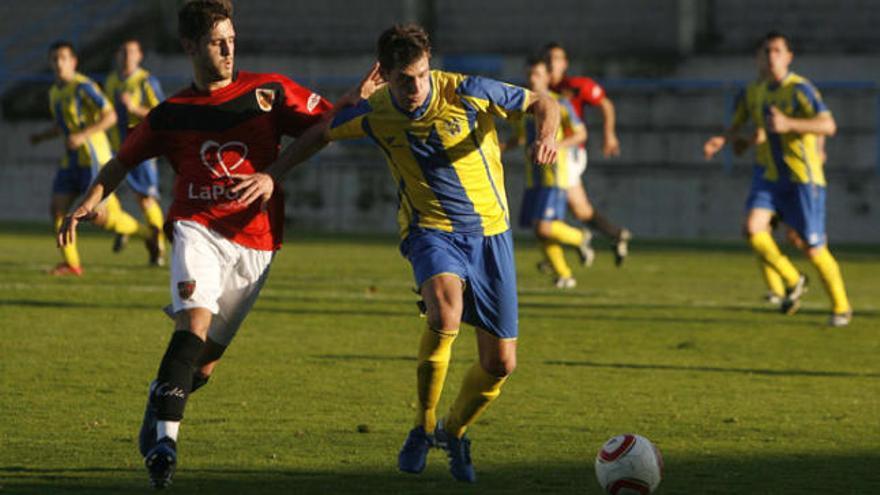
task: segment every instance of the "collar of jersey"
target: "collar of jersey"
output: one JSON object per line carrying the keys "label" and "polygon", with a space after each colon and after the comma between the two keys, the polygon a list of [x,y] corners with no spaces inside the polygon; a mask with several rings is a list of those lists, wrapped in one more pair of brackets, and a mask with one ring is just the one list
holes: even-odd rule
{"label": "collar of jersey", "polygon": [[786,73],[786,75],[779,81],[772,81],[768,84],[768,88],[772,90],[778,89],[780,87],[794,74],[790,71]]}
{"label": "collar of jersey", "polygon": [[389,89],[389,94],[392,105],[400,112],[412,120],[417,120],[423,117],[430,106],[433,96],[433,74],[432,74],[429,81],[429,92],[425,100],[422,105],[411,112],[407,111],[400,106]]}
{"label": "collar of jersey", "polygon": [[135,75],[139,74],[142,69],[143,71],[142,67],[139,67],[134,71],[127,77],[123,76],[119,70],[116,71],[117,77],[118,77],[120,81],[124,82],[129,80],[135,76]]}

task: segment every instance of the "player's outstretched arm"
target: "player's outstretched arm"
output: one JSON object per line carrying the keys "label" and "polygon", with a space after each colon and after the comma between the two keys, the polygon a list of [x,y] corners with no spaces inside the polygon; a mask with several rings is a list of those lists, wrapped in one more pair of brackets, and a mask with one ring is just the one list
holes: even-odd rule
{"label": "player's outstretched arm", "polygon": [[81,221],[90,221],[95,218],[98,205],[116,189],[128,173],[127,167],[115,157],[109,161],[101,170],[83,199],[73,212],[65,217],[57,235],[57,241],[59,248],[75,242],[77,224]]}
{"label": "player's outstretched arm", "polygon": [[616,109],[612,101],[606,96],[599,103],[600,109],[603,116],[603,129],[604,133],[603,154],[606,157],[620,156],[620,144],[616,132]]}
{"label": "player's outstretched arm", "polygon": [[331,141],[330,126],[334,117],[340,109],[354,105],[369,97],[385,84],[380,74],[377,61],[362,79],[360,83],[338,100],[333,110],[326,113],[320,121],[308,129],[281,153],[277,160],[261,172],[248,175],[231,175],[239,182],[230,190],[239,196],[238,201],[247,206],[259,199],[264,207],[273,194],[276,182],[280,181],[289,171],[312,156],[323,148]]}
{"label": "player's outstretched arm", "polygon": [[48,127],[41,131],[30,135],[29,138],[31,145],[36,145],[44,141],[48,140],[53,139],[62,134],[61,129],[57,125],[53,124],[52,126]]}
{"label": "player's outstretched arm", "polygon": [[537,137],[531,151],[532,161],[540,165],[550,165],[556,162],[557,154],[557,144],[556,137],[560,120],[560,113],[559,106],[555,100],[547,94],[529,93],[529,101],[525,110],[533,114],[536,126]]}

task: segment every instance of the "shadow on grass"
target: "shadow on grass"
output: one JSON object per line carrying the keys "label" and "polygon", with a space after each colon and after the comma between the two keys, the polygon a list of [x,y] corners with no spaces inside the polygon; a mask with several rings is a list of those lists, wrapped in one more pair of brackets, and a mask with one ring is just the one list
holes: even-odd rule
{"label": "shadow on grass", "polygon": [[311,357],[324,360],[358,361],[409,361],[414,362],[418,359],[414,356],[393,356],[371,355],[334,354],[325,354],[321,355],[315,355]]}
{"label": "shadow on grass", "polygon": [[653,371],[675,371],[748,374],[772,376],[787,376],[833,378],[880,378],[880,373],[866,373],[842,371],[805,370],[789,369],[778,370],[768,369],[732,368],[705,366],[689,366],[654,364],[620,363],[600,363],[589,361],[548,360],[543,363],[548,365],[616,369],[644,370]]}
{"label": "shadow on grass", "polygon": [[[441,456],[434,456],[427,471],[420,476],[399,474],[390,466],[372,471],[343,468],[333,471],[308,471],[292,469],[188,469],[182,466],[169,493],[192,494],[322,494],[469,494],[601,494],[594,477],[591,459],[571,460],[546,460],[541,462],[501,465],[477,464],[479,481],[476,485],[464,485],[451,480],[445,470]],[[858,452],[847,456],[819,455],[770,456],[764,455],[725,457],[708,455],[687,459],[666,455],[665,477],[658,495],[731,494],[758,495],[851,494],[880,493],[880,476],[876,475],[875,468],[880,462],[880,452]],[[106,467],[64,469],[13,467],[0,468],[1,493],[54,495],[59,494],[127,494],[154,493],[146,487],[145,474],[141,470]]]}

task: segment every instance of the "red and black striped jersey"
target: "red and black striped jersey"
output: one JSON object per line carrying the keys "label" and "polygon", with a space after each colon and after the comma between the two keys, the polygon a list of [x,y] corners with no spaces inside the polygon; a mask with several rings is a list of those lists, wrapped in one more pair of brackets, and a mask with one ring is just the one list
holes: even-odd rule
{"label": "red and black striped jersey", "polygon": [[229,189],[233,185],[232,174],[251,174],[265,169],[278,157],[282,135],[298,136],[330,110],[333,106],[319,95],[278,74],[241,72],[237,72],[232,83],[216,91],[200,91],[192,87],[177,93],[153,109],[145,120],[130,133],[122,145],[117,157],[129,169],[152,157],[165,156],[176,173],[173,191],[173,201],[166,220],[166,230],[170,230],[174,220],[192,220],[204,225],[239,245],[262,250],[274,250],[280,247],[283,234],[283,193],[278,187],[265,210],[257,202],[244,208]]}

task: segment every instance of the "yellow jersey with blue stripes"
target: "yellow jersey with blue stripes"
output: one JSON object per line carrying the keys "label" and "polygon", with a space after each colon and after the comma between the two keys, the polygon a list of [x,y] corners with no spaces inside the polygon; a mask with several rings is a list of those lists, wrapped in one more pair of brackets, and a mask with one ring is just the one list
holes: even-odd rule
{"label": "yellow jersey with blue stripes", "polygon": [[[569,188],[568,161],[568,153],[561,152],[557,154],[557,161],[551,165],[542,165],[534,164],[531,159],[530,149],[537,137],[537,131],[534,117],[530,114],[526,114],[518,127],[518,136],[525,139],[526,147],[526,188],[543,187],[553,187],[565,189]],[[585,125],[575,111],[569,99],[551,91],[550,95],[558,102],[560,109],[560,124],[557,134],[557,142],[560,142],[580,128]]]}
{"label": "yellow jersey with blue stripes", "polygon": [[[769,151],[762,164],[766,166],[764,178],[770,182],[787,181],[804,184],[826,185],[817,135],[809,133],[804,134],[788,133],[783,134],[767,132],[767,144]],[[790,72],[781,82],[765,82],[765,88],[761,98],[761,113],[757,115],[759,127],[766,128],[765,122],[769,117],[771,106],[775,106],[787,116],[795,118],[812,118],[830,111],[823,101],[819,92],[808,79]]]}
{"label": "yellow jersey with blue stripes", "polygon": [[398,221],[401,235],[404,239],[413,228],[421,228],[468,234],[478,233],[487,236],[503,233],[510,228],[509,217],[500,152],[494,118],[521,118],[531,97],[529,90],[490,79],[434,70],[430,74],[430,92],[424,104],[412,112],[401,109],[387,88],[381,89],[358,105],[341,111],[332,122],[330,136],[332,140],[367,137],[382,149],[398,189],[399,203]]}
{"label": "yellow jersey with blue stripes", "polygon": [[[736,99],[732,124],[735,126],[743,126],[750,123],[757,129],[763,127],[762,112],[763,96],[766,91],[766,83],[762,80],[757,80],[748,84],[744,90],[740,92]],[[764,167],[771,162],[770,147],[766,139],[756,144],[756,163],[760,166]]]}
{"label": "yellow jersey with blue stripes", "polygon": [[142,119],[128,112],[126,105],[121,100],[122,94],[127,94],[132,105],[153,109],[165,98],[158,80],[143,68],[139,68],[125,79],[116,71],[111,72],[105,80],[104,88],[107,95],[112,99],[117,115],[117,123],[113,128],[109,129],[107,133],[114,151],[118,151],[128,132],[139,124]]}
{"label": "yellow jersey with blue stripes", "polygon": [[[112,109],[112,105],[94,81],[78,72],[69,83],[53,84],[49,93],[50,109],[57,125],[62,131],[65,137],[99,121],[107,108]],[[61,168],[76,167],[86,167],[99,168],[112,158],[111,146],[105,132],[96,132],[91,134],[84,144],[74,151],[68,150],[62,158]]]}

